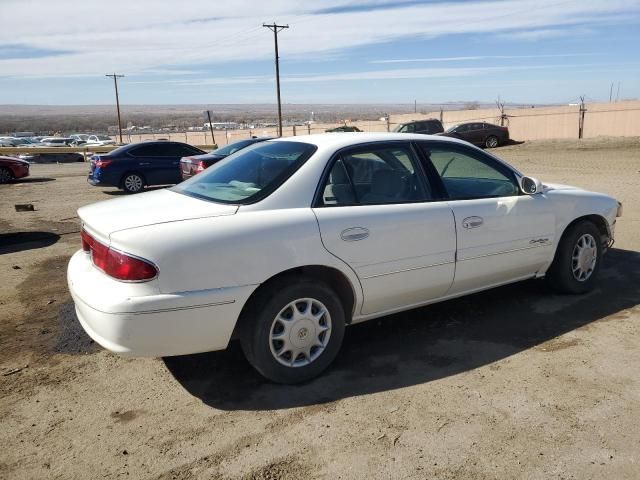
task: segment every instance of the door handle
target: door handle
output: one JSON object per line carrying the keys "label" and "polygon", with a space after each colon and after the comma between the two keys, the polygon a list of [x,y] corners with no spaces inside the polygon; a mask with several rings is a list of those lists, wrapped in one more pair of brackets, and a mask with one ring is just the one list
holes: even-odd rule
{"label": "door handle", "polygon": [[462,226],[467,229],[471,229],[476,228],[482,225],[484,220],[480,217],[476,216],[466,217],[462,222]]}
{"label": "door handle", "polygon": [[369,230],[363,227],[353,227],[343,230],[340,235],[340,236],[343,241],[357,241],[365,239],[369,236]]}

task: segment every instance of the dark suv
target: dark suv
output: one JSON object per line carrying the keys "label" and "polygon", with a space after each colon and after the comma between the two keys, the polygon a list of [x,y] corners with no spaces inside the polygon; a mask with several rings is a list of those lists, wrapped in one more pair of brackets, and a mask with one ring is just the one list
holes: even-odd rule
{"label": "dark suv", "polygon": [[400,133],[432,134],[442,133],[444,130],[442,123],[437,119],[426,119],[399,124],[393,131]]}

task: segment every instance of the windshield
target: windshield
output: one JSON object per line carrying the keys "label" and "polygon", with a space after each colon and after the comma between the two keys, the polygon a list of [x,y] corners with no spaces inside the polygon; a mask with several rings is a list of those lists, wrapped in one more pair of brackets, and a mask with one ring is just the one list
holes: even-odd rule
{"label": "windshield", "polygon": [[242,149],[253,142],[250,140],[244,140],[229,144],[224,147],[215,150],[210,153],[222,156],[226,156],[230,155],[235,152]]}
{"label": "windshield", "polygon": [[99,135],[98,134],[97,139],[103,141],[107,141],[111,140],[111,137],[103,135]]}
{"label": "windshield", "polygon": [[268,141],[259,143],[241,150],[190,179],[174,187],[175,191],[196,197],[223,203],[250,203],[265,197],[275,190],[301,166],[315,151],[317,146],[305,143],[286,141]]}
{"label": "windshield", "polygon": [[459,125],[458,124],[451,127],[446,130],[446,133],[450,133],[454,131]]}

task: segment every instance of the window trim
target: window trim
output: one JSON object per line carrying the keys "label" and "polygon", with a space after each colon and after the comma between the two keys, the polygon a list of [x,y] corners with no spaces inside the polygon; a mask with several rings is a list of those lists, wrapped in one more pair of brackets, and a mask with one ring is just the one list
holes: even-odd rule
{"label": "window trim", "polygon": [[[368,204],[357,203],[338,205],[325,205],[323,199],[324,188],[335,163],[339,160],[342,160],[344,169],[348,177],[351,186],[354,191],[356,190],[351,176],[342,159],[343,154],[354,150],[367,149],[373,147],[378,148],[391,148],[399,146],[407,147],[412,154],[417,165],[414,165],[415,172],[424,191],[434,193],[434,186],[427,176],[422,165],[420,153],[411,140],[388,140],[384,141],[376,141],[356,144],[341,148],[335,151],[328,160],[324,168],[316,187],[316,191],[312,201],[311,208],[332,208],[362,206],[401,205],[436,202],[444,200],[440,198],[425,199],[412,201]],[[357,191],[354,196],[357,200]]]}
{"label": "window trim", "polygon": [[[416,148],[424,157],[426,161],[430,165],[431,175],[435,175],[436,179],[444,194],[447,201],[458,201],[477,200],[495,198],[505,198],[524,195],[520,188],[520,184],[518,180],[519,173],[503,162],[496,158],[488,154],[482,150],[453,142],[427,140],[422,142],[418,140]],[[419,144],[424,144],[428,146],[433,146],[450,148],[454,151],[457,150],[461,153],[479,161],[503,174],[513,183],[516,188],[517,194],[508,196],[497,195],[477,197],[459,198],[451,198],[441,177],[431,159],[427,157],[421,149]]]}

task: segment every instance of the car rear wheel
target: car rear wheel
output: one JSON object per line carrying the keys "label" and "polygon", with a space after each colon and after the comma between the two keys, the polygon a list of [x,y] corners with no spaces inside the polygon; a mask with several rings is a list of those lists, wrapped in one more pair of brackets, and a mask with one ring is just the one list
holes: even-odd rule
{"label": "car rear wheel", "polygon": [[342,304],[337,294],[325,284],[308,278],[287,277],[286,282],[280,281],[268,286],[258,293],[241,319],[241,345],[245,355],[254,368],[266,378],[278,383],[294,384],[314,378],[327,368],[337,355],[343,340],[345,324],[345,316]]}
{"label": "car rear wheel", "polygon": [[134,173],[129,173],[123,177],[122,182],[122,187],[125,192],[130,193],[137,193],[141,192],[144,188],[144,180],[140,174]]}
{"label": "car rear wheel", "polygon": [[3,184],[8,183],[13,180],[13,175],[10,169],[9,169],[5,167],[0,167],[0,184]]}
{"label": "car rear wheel", "polygon": [[496,148],[499,144],[499,139],[495,136],[492,135],[492,136],[487,137],[487,138],[485,142],[485,146],[488,148]]}
{"label": "car rear wheel", "polygon": [[582,221],[570,227],[563,236],[554,260],[546,276],[548,283],[556,290],[561,292],[578,294],[585,293],[593,289],[600,267],[602,256],[601,234],[597,227],[589,221]]}

